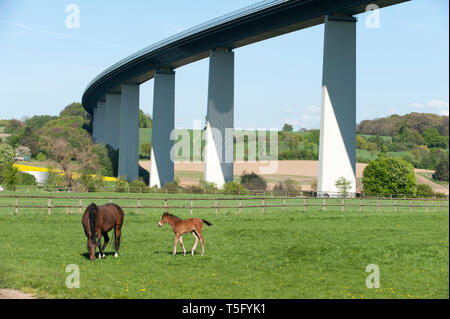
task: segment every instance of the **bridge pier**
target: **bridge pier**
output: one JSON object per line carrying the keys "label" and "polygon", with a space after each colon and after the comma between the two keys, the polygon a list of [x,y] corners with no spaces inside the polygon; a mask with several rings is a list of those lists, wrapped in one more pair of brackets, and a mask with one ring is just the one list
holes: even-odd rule
{"label": "bridge pier", "polygon": [[233,141],[234,119],[234,52],[228,49],[216,49],[210,51],[209,68],[208,99],[207,105],[205,157],[204,174],[204,181],[214,183],[221,189],[227,181],[233,181]]}
{"label": "bridge pier", "polygon": [[150,187],[156,186],[161,187],[166,184],[174,181],[174,158],[171,158],[171,152],[174,142],[170,137],[175,125],[175,72],[170,69],[160,69],[155,72],[154,81],[153,113],[152,120],[151,154],[150,181]]}
{"label": "bridge pier", "polygon": [[105,143],[111,146],[115,150],[119,149],[120,126],[120,118],[121,98],[121,94],[113,93],[107,93],[106,96],[105,125]]}
{"label": "bridge pier", "polygon": [[98,144],[100,143],[104,143],[105,132],[104,130],[105,126],[104,124],[105,120],[105,116],[106,106],[105,101],[98,101],[93,113],[93,137],[94,143]]}
{"label": "bridge pier", "polygon": [[335,185],[336,180],[342,176],[351,182],[350,192],[356,192],[356,18],[349,16],[327,16],[325,23],[322,89],[321,116],[319,158],[318,192],[337,192]]}
{"label": "bridge pier", "polygon": [[119,153],[118,176],[130,181],[139,179],[138,149],[139,143],[139,85],[135,84],[123,84],[121,89],[120,120],[119,145]]}

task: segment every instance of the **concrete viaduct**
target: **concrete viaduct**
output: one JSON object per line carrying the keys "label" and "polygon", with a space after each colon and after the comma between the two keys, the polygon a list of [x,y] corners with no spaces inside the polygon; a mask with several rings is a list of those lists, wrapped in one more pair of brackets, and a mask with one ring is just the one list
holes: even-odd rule
{"label": "concrete viaduct", "polygon": [[[356,187],[356,26],[357,20],[355,16],[366,11],[368,5],[374,4],[381,8],[409,0],[274,0],[260,2],[189,29],[145,48],[111,66],[92,80],[83,93],[82,103],[87,112],[93,115],[93,142],[108,144],[119,151],[118,175],[130,181],[138,179],[139,85],[154,78],[154,88],[150,186],[161,186],[174,180],[174,164],[169,157],[173,143],[169,136],[174,128],[175,102],[175,68],[209,57],[209,74],[206,125],[205,166],[204,179],[214,183],[220,187],[228,181],[233,180],[233,164],[224,159],[234,153],[232,143],[225,143],[225,128],[234,128],[234,49],[284,34],[324,23],[324,40],[318,190],[322,192],[336,190],[334,183],[341,175],[352,182],[352,193]],[[212,134],[218,131],[223,134]]]}

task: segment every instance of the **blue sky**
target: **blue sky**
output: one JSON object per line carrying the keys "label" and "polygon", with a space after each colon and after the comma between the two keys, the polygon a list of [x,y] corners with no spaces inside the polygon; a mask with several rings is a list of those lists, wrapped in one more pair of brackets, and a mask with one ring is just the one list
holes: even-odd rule
{"label": "blue sky", "polygon": [[[119,60],[149,45],[183,30],[256,2],[252,0],[236,0],[222,1],[200,0],[193,1],[177,0],[168,1],[136,0],[131,1],[81,0],[64,1],[48,0],[0,0],[0,119],[22,118],[43,114],[56,115],[67,105],[74,101],[79,101],[86,86],[96,75]],[[367,13],[358,15],[357,34],[357,121],[416,111],[448,115],[449,85],[448,0],[413,0],[380,10],[380,28],[366,28]],[[235,128],[281,128],[284,123],[294,124],[294,128],[318,128],[320,115],[323,42],[323,24],[254,44],[235,50]],[[206,113],[208,59],[176,69],[176,128],[192,128],[194,120],[203,120]],[[152,114],[153,80],[141,85],[140,107],[146,112]],[[80,8],[80,28],[66,28],[66,6],[73,3]]]}

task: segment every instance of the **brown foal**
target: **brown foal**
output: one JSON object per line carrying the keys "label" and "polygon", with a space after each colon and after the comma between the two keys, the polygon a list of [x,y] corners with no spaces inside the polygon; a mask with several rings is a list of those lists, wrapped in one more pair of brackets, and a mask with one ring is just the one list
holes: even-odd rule
{"label": "brown foal", "polygon": [[176,253],[176,249],[178,240],[186,256],[186,251],[183,244],[182,235],[186,233],[192,233],[195,238],[195,242],[191,252],[192,256],[194,256],[194,252],[200,239],[202,247],[201,255],[204,256],[204,239],[202,233],[203,222],[204,223],[209,226],[212,224],[206,221],[206,220],[195,218],[184,220],[176,216],[169,214],[166,210],[163,214],[159,222],[158,226],[161,227],[166,223],[170,224],[175,234],[174,246],[173,255],[177,254]]}

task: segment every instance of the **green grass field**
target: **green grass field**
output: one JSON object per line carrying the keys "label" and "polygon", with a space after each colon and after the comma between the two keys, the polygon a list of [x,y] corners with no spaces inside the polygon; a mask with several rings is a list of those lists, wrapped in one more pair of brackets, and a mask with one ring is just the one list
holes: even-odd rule
{"label": "green grass field", "polygon": [[[139,215],[135,209],[126,209],[119,259],[113,258],[113,244],[107,245],[107,259],[91,261],[87,258],[86,241],[78,209],[54,209],[49,216],[46,209],[21,208],[16,216],[13,208],[0,208],[0,287],[21,289],[45,298],[295,298],[449,298],[449,220],[448,209],[433,208],[426,212],[424,208],[399,208],[396,213],[392,208],[364,208],[363,213],[357,208],[327,208],[325,212],[319,207],[311,207],[305,212],[300,208],[266,208],[263,214],[260,208],[243,209],[240,214],[237,209],[220,209],[216,216],[214,209],[195,209],[193,216],[205,219],[212,223],[211,227],[204,226],[205,256],[200,257],[200,243],[194,257],[182,254],[178,245],[178,255],[172,257],[173,233],[169,225],[156,227],[162,211],[158,209],[143,209]],[[66,288],[66,266],[76,264],[80,270],[80,288]],[[365,270],[368,264],[377,264],[380,270],[380,288],[367,288],[365,282],[369,274]],[[183,218],[191,218],[188,208],[170,211]],[[185,234],[184,239],[186,248],[189,252],[194,242],[193,235]],[[136,200],[118,199],[117,204],[135,206]],[[79,200],[55,199],[54,204],[71,203],[78,204]],[[95,194],[89,196],[129,196],[133,194]],[[211,205],[210,201],[196,201],[195,205]],[[24,201],[20,203],[38,203],[37,199]],[[175,204],[190,205],[188,199]],[[1,198],[0,203],[5,204],[8,200]],[[229,205],[236,205],[237,201],[229,201]],[[175,195],[190,197],[199,195]],[[97,204],[106,202],[98,199]],[[169,200],[169,206],[176,203]],[[90,203],[83,201],[84,206]]]}

